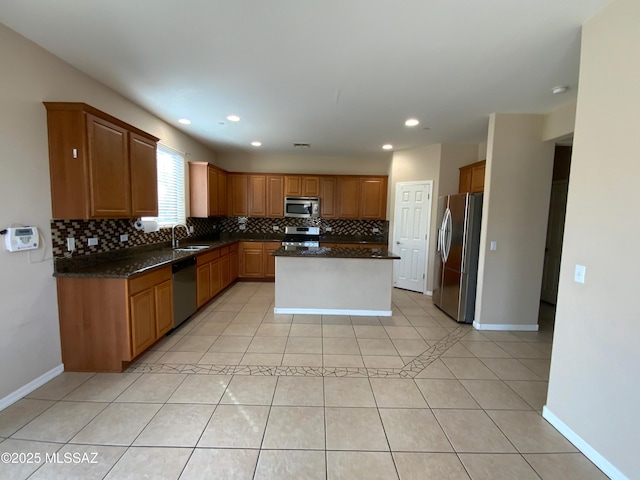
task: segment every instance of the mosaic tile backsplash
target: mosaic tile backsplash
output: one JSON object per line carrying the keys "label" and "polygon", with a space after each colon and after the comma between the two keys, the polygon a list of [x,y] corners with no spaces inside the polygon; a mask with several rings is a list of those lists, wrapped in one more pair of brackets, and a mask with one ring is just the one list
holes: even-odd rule
{"label": "mosaic tile backsplash", "polygon": [[[70,237],[75,238],[76,246],[74,256],[111,252],[127,248],[170,242],[171,238],[171,228],[162,228],[158,232],[148,233],[136,230],[132,219],[71,220],[56,220],[51,221],[53,256],[62,256],[67,253],[66,239]],[[194,227],[193,238],[221,233],[236,234],[284,234],[285,226],[319,226],[321,234],[327,234],[333,236],[376,236],[388,238],[389,221],[321,219],[273,218],[243,217],[215,218],[193,218],[189,217],[186,225]],[[183,240],[187,235],[183,228],[177,228],[175,237]],[[98,245],[88,246],[88,238],[98,238]],[[120,241],[120,236],[124,234],[128,235],[128,240],[124,242]],[[273,226],[278,226],[280,230],[274,231]]]}
{"label": "mosaic tile backsplash", "polygon": [[[70,237],[75,238],[76,248],[73,256],[110,252],[128,248],[171,241],[171,228],[162,228],[157,232],[147,233],[137,230],[134,226],[134,220],[130,219],[71,220],[61,220],[57,219],[51,221],[52,243],[53,256],[61,256],[67,254],[66,239]],[[188,218],[186,224],[194,227],[193,237],[215,234],[218,230],[218,219]],[[183,228],[177,228],[175,232],[176,238],[182,239],[188,235]],[[98,245],[88,246],[88,238],[98,238]],[[128,235],[128,240],[124,242],[120,241],[120,236],[124,234]]]}

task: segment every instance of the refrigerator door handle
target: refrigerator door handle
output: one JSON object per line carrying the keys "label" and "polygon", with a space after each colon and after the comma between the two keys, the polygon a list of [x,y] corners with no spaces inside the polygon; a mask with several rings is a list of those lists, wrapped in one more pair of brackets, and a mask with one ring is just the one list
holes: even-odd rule
{"label": "refrigerator door handle", "polygon": [[450,252],[451,244],[451,211],[447,208],[443,222],[443,233],[442,237],[443,243],[443,260],[446,264]]}

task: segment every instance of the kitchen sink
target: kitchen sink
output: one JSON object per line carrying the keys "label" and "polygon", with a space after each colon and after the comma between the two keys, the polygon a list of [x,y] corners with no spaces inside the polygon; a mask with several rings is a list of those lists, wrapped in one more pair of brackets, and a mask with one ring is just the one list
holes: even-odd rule
{"label": "kitchen sink", "polygon": [[198,251],[210,248],[209,246],[203,245],[189,245],[191,246],[186,246],[178,247],[174,248],[174,250],[179,251],[189,252]]}

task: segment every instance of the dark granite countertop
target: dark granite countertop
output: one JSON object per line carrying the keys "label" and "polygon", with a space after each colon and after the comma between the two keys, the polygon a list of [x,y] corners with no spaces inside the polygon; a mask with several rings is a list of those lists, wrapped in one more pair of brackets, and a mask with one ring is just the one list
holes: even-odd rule
{"label": "dark granite countertop", "polygon": [[[127,278],[147,272],[173,263],[179,260],[203,254],[215,249],[241,241],[247,242],[282,241],[284,234],[236,234],[232,235],[221,235],[218,240],[192,239],[188,242],[184,242],[181,246],[196,245],[207,245],[209,248],[196,251],[179,251],[171,249],[168,243],[161,245],[157,244],[82,257],[74,257],[58,259],[55,266],[54,277],[99,278]],[[294,253],[290,251],[278,255],[285,256],[318,256],[336,258],[373,258],[394,259],[399,258],[383,249],[351,248],[334,248],[320,247],[316,253]],[[336,243],[384,243],[377,237],[335,236],[323,236],[321,241]],[[279,248],[275,253],[285,249]]]}
{"label": "dark granite countertop", "polygon": [[325,235],[320,235],[320,242],[333,243],[346,243],[353,244],[357,243],[364,244],[368,243],[381,244],[388,244],[384,236],[348,236],[344,235],[340,236],[336,235]]}
{"label": "dark granite countertop", "polygon": [[61,266],[57,266],[53,276],[59,277],[104,278],[127,278],[171,264],[179,260],[203,254],[215,249],[238,242],[238,240],[227,239],[212,241],[200,240],[196,242],[184,243],[180,246],[197,245],[207,245],[208,248],[195,251],[187,251],[173,250],[168,246],[143,249],[132,249],[136,251],[125,253],[121,251],[108,254],[100,254],[97,260],[79,258],[66,262]]}
{"label": "dark granite countertop", "polygon": [[368,259],[373,259],[392,260],[402,258],[385,249],[375,248],[370,248],[320,247],[316,248],[300,247],[281,247],[270,254],[273,256],[295,257],[330,258],[345,258]]}

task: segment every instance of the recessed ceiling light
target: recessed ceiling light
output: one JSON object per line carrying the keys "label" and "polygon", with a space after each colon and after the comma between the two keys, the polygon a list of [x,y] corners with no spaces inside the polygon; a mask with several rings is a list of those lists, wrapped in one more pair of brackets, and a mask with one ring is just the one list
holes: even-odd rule
{"label": "recessed ceiling light", "polygon": [[389,144],[386,144],[382,146],[383,149],[388,150],[389,150],[393,148],[393,145]]}
{"label": "recessed ceiling light", "polygon": [[227,118],[229,121],[236,122],[240,121],[240,117],[236,115],[231,115],[227,116]]}
{"label": "recessed ceiling light", "polygon": [[410,118],[405,121],[405,126],[412,127],[416,126],[420,123],[419,120],[418,120],[414,118]]}
{"label": "recessed ceiling light", "polygon": [[255,147],[259,147],[263,144],[262,143],[258,141],[255,141],[251,142],[251,145]]}
{"label": "recessed ceiling light", "polygon": [[190,125],[192,123],[189,119],[183,118],[182,118],[177,121],[180,123],[186,125]]}
{"label": "recessed ceiling light", "polygon": [[560,94],[566,92],[569,88],[569,87],[565,85],[563,86],[559,86],[553,87],[551,91],[552,91],[553,94]]}

